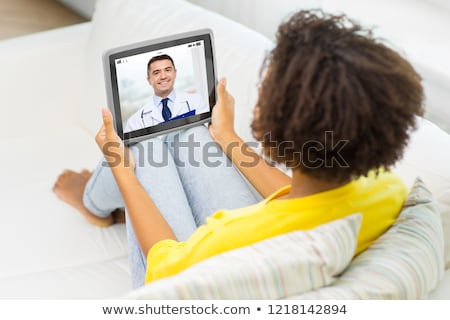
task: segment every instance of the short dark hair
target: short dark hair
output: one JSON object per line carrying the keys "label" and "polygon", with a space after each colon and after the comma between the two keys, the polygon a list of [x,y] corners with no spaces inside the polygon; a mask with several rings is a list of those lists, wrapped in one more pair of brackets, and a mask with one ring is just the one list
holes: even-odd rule
{"label": "short dark hair", "polygon": [[[374,38],[371,30],[365,29],[343,15],[335,16],[327,14],[320,10],[296,12],[290,19],[280,25],[276,35],[276,46],[266,58],[261,74],[266,73],[261,85],[252,128],[253,134],[262,144],[264,153],[272,160],[322,180],[340,182],[345,182],[367,174],[370,170],[389,169],[401,158],[409,139],[409,133],[416,125],[416,115],[423,115],[423,90],[420,77],[409,63],[396,52]],[[333,148],[338,141],[342,142],[338,156]]]}
{"label": "short dark hair", "polygon": [[168,55],[166,54],[161,54],[163,55],[154,56],[150,59],[147,65],[147,73],[149,72],[150,66],[153,62],[163,60],[170,60],[174,68],[175,69],[176,69],[175,66],[173,59]]}

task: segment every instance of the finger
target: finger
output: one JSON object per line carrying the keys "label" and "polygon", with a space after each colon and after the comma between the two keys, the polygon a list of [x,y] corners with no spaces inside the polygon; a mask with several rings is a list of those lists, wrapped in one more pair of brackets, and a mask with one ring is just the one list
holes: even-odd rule
{"label": "finger", "polygon": [[226,93],[226,78],[224,77],[222,77],[219,81],[217,85],[218,99],[222,99]]}
{"label": "finger", "polygon": [[103,120],[104,126],[106,133],[107,134],[114,132],[112,116],[111,112],[107,108],[103,108],[102,111]]}
{"label": "finger", "polygon": [[99,144],[105,139],[105,129],[103,124],[97,133],[95,137],[95,142],[96,140],[97,144]]}
{"label": "finger", "polygon": [[105,134],[105,126],[103,123],[98,131],[96,136],[104,136]]}

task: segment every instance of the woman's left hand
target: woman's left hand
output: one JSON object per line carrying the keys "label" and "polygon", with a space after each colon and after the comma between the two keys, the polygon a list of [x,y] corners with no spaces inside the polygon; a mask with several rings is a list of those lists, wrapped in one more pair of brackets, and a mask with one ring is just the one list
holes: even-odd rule
{"label": "woman's left hand", "polygon": [[209,131],[211,135],[215,142],[219,144],[223,149],[231,142],[236,139],[237,136],[234,127],[234,109],[235,101],[232,95],[227,91],[225,78],[221,78],[217,85],[217,101],[212,111],[211,122],[209,126]]}

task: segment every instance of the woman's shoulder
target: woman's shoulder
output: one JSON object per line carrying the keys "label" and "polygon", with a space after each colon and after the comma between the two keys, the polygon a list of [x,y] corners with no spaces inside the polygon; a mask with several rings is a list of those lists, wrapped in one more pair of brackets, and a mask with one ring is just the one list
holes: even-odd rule
{"label": "woman's shoulder", "polygon": [[367,184],[368,183],[374,185],[397,185],[398,187],[402,187],[406,189],[406,186],[402,178],[397,174],[396,173],[389,170],[384,169],[380,169],[378,170],[374,170],[370,171],[366,177],[363,177],[359,179],[361,180],[365,180]]}
{"label": "woman's shoulder", "polygon": [[400,199],[405,200],[408,193],[407,187],[405,183],[401,177],[397,174],[389,170],[382,169],[377,171],[373,170],[366,177],[362,177],[355,181],[356,190],[360,190],[360,191],[368,196],[372,196],[380,198],[387,197],[387,198],[394,197]]}

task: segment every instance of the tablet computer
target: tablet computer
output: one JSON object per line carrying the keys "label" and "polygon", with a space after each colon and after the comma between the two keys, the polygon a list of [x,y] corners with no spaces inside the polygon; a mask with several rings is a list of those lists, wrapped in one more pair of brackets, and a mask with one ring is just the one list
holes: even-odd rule
{"label": "tablet computer", "polygon": [[132,144],[148,138],[210,121],[212,108],[215,104],[216,98],[215,86],[217,81],[213,39],[213,33],[209,28],[186,33],[178,34],[129,45],[112,49],[104,53],[103,60],[108,106],[113,114],[115,129],[126,145]]}

